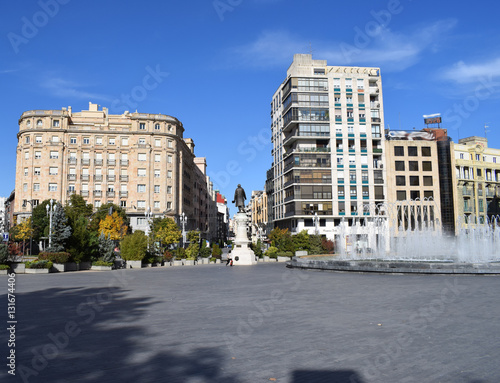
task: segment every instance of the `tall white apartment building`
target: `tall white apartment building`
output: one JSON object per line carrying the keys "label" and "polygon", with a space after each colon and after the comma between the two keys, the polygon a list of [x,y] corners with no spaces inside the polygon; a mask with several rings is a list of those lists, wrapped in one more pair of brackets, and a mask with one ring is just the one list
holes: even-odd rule
{"label": "tall white apartment building", "polygon": [[[268,220],[275,227],[287,228],[294,232],[299,232],[305,229],[311,233],[319,233],[333,240],[340,229],[349,231],[354,227],[368,227],[380,212],[375,206],[383,204],[386,200],[384,158],[383,152],[385,145],[383,111],[382,84],[379,68],[328,66],[326,60],[313,60],[311,54],[297,54],[287,72],[287,76],[273,96],[271,104],[273,156],[273,164],[267,175],[266,190],[268,197]],[[356,228],[356,234],[363,231]]]}

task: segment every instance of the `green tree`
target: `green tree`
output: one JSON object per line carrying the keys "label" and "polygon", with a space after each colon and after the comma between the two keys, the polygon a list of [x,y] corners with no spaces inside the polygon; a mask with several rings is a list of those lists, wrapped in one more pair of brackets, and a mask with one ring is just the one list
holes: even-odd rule
{"label": "green tree", "polygon": [[281,229],[277,227],[270,232],[269,237],[270,241],[271,239],[272,246],[277,247],[279,252],[293,251],[293,244],[290,232],[286,229]]}
{"label": "green tree", "polygon": [[324,250],[322,244],[322,237],[319,235],[310,235],[309,237],[309,241],[310,245],[309,254],[316,255],[323,254]]}
{"label": "green tree", "polygon": [[98,237],[97,233],[90,231],[88,228],[93,209],[92,205],[86,203],[82,196],[76,194],[72,194],[64,209],[68,218],[68,222],[73,232],[67,242],[67,248],[76,262],[81,262],[85,260],[89,260],[93,257],[98,257]]}
{"label": "green tree", "polygon": [[120,245],[121,253],[121,257],[125,260],[142,260],[146,256],[148,244],[148,238],[143,231],[137,230],[132,234],[126,235],[122,241]]}
{"label": "green tree", "polygon": [[293,242],[294,251],[305,250],[310,250],[310,237],[307,231],[306,230],[302,230],[301,232],[293,236],[292,240]]}
{"label": "green tree", "polygon": [[220,259],[222,254],[222,251],[218,245],[219,244],[214,244],[212,250],[212,256],[216,258]]}
{"label": "green tree", "polygon": [[176,223],[172,218],[167,217],[165,218],[154,218],[150,226],[150,232],[154,232],[154,241],[160,241],[164,247],[168,247],[171,245],[178,243],[182,236],[181,231]]}
{"label": "green tree", "polygon": [[189,260],[193,260],[197,258],[199,253],[199,244],[196,242],[191,242],[187,248],[186,251],[186,258]]}
{"label": "green tree", "polygon": [[68,224],[68,219],[62,206],[59,202],[58,204],[57,202],[55,210],[52,217],[52,227],[51,246],[45,251],[50,252],[59,252],[64,250],[66,242],[71,235],[71,228]]}
{"label": "green tree", "polygon": [[4,244],[0,244],[0,264],[6,264],[6,263],[9,259],[9,255],[8,246]]}
{"label": "green tree", "polygon": [[99,237],[99,251],[100,259],[104,262],[113,262],[115,258],[114,249],[114,244],[109,235],[107,236],[106,236],[103,231]]}
{"label": "green tree", "polygon": [[38,205],[33,209],[33,230],[34,228],[33,239],[36,241],[40,241],[42,237],[48,237],[49,231],[49,217],[47,213],[46,207],[50,202],[49,198]]}

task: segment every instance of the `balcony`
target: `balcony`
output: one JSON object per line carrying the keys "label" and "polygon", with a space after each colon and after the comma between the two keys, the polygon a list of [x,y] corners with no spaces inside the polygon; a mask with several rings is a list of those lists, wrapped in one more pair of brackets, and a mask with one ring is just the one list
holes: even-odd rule
{"label": "balcony", "polygon": [[112,166],[116,165],[116,160],[112,159],[108,159],[107,162],[107,164]]}
{"label": "balcony", "polygon": [[95,190],[93,191],[94,197],[101,197],[102,195],[102,191],[98,190]]}
{"label": "balcony", "polygon": [[85,158],[81,160],[81,165],[90,165],[90,159],[86,158]]}
{"label": "balcony", "polygon": [[71,181],[75,181],[77,177],[76,178],[76,174],[68,174],[67,177],[68,180]]}
{"label": "balcony", "polygon": [[89,195],[89,191],[87,190],[85,191],[81,191],[80,194],[82,197],[88,197]]}
{"label": "balcony", "polygon": [[380,123],[381,121],[382,120],[378,117],[372,117],[371,119],[372,123]]}
{"label": "balcony", "polygon": [[120,178],[119,178],[121,182],[128,182],[129,177],[127,176],[129,175],[120,175]]}
{"label": "balcony", "polygon": [[101,159],[95,159],[94,162],[94,164],[99,166],[103,165],[103,160]]}
{"label": "balcony", "polygon": [[80,177],[82,182],[83,181],[88,181],[90,180],[90,176],[87,174],[83,174]]}
{"label": "balcony", "polygon": [[71,164],[72,164],[76,165],[77,163],[77,159],[73,157],[69,157],[68,159],[68,163]]}
{"label": "balcony", "polygon": [[124,198],[128,197],[128,191],[120,191],[119,194],[120,198]]}
{"label": "balcony", "polygon": [[70,195],[75,194],[75,189],[68,189],[67,192],[68,197]]}
{"label": "balcony", "polygon": [[103,180],[103,176],[101,175],[94,175],[94,181],[101,181]]}
{"label": "balcony", "polygon": [[114,175],[107,175],[107,181],[110,182],[115,182],[116,180],[116,176]]}
{"label": "balcony", "polygon": [[123,166],[128,166],[129,162],[129,160],[120,160],[120,165]]}
{"label": "balcony", "polygon": [[375,178],[374,180],[374,184],[383,184],[384,182],[384,180],[382,179]]}
{"label": "balcony", "polygon": [[106,194],[107,197],[115,197],[115,191],[107,191]]}
{"label": "balcony", "polygon": [[372,149],[373,153],[382,153],[383,151],[383,149],[381,148],[374,148]]}
{"label": "balcony", "polygon": [[370,87],[369,89],[369,93],[372,94],[376,94],[380,92],[378,87]]}

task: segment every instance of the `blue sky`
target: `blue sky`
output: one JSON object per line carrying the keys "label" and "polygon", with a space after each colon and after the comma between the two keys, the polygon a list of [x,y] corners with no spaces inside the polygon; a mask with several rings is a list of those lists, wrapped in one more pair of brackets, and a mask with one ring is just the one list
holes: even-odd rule
{"label": "blue sky", "polygon": [[[384,98],[386,128],[419,129],[423,127],[422,114],[443,113],[443,125],[453,139],[474,135],[484,136],[484,124],[489,126],[487,134],[490,146],[500,148],[500,25],[498,21],[499,4],[480,0],[467,6],[424,0],[334,2],[330,1],[261,0],[117,1],[45,0],[4,2],[0,18],[0,66],[2,139],[0,143],[0,157],[3,179],[0,185],[0,196],[8,196],[14,188],[18,119],[24,111],[34,109],[57,109],[71,105],[74,111],[87,109],[89,100],[109,108],[112,114],[134,109],[144,113],[163,113],[180,118],[186,130],[185,136],[194,138],[196,155],[207,157],[208,173],[230,201],[237,183],[241,183],[247,193],[264,187],[266,172],[272,162],[270,136],[270,103],[273,93],[284,79],[294,53],[313,53],[314,59],[327,59],[329,65],[361,65],[381,67]],[[158,72],[157,80],[146,93],[136,91],[150,71]]]}

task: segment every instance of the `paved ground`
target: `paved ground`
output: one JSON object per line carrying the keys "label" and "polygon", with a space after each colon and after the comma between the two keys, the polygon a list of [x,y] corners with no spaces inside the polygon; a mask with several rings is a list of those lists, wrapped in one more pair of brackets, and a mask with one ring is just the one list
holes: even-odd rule
{"label": "paved ground", "polygon": [[[496,383],[500,381],[499,345],[500,321],[500,277],[384,275],[319,272],[286,269],[282,263],[232,267],[205,265],[187,267],[17,276],[17,376],[8,376],[6,363],[2,363],[0,381],[5,382],[187,382],[191,383],[210,382],[347,382],[351,383],[392,382],[437,382]],[[2,359],[6,360],[7,334],[1,331]],[[3,293],[7,291],[7,277],[0,276]],[[0,295],[2,311],[6,314],[6,295]]]}

